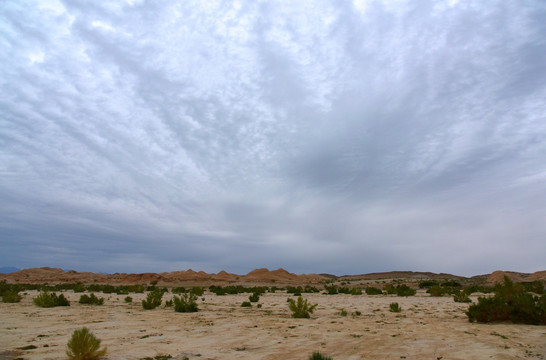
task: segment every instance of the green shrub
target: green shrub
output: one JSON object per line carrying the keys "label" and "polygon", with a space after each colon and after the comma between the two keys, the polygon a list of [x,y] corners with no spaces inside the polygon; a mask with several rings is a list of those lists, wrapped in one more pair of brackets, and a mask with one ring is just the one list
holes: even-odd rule
{"label": "green shrub", "polygon": [[175,312],[198,312],[198,307],[196,302],[197,296],[193,294],[189,293],[185,293],[178,297],[173,295],[174,307]]}
{"label": "green shrub", "polygon": [[91,360],[98,359],[106,354],[107,350],[106,348],[99,350],[101,341],[94,336],[86,327],[81,328],[83,329],[75,330],[67,345],[67,349],[66,353],[69,359],[74,360]]}
{"label": "green shrub", "polygon": [[22,297],[21,295],[14,291],[8,290],[9,291],[5,291],[2,295],[2,299],[4,303],[17,303],[21,301]]}
{"label": "green shrub", "polygon": [[199,297],[200,295],[201,297],[204,293],[204,289],[201,287],[194,287],[190,290],[190,294],[191,293]]}
{"label": "green shrub", "polygon": [[309,360],[332,360],[332,358],[326,355],[322,354],[319,352],[313,352],[311,356],[310,355]]}
{"label": "green shrub", "polygon": [[288,299],[288,304],[289,308],[292,312],[292,318],[310,318],[310,314],[312,314],[317,306],[317,304],[311,305],[308,303],[307,299],[303,299],[300,295],[296,302],[292,299]]}
{"label": "green shrub", "polygon": [[247,301],[243,301],[245,302],[242,302],[241,307],[252,307],[252,306],[251,302]]}
{"label": "green shrub", "polygon": [[333,295],[338,294],[338,288],[334,285],[330,285],[332,286],[325,286],[325,290],[326,290],[328,295]]}
{"label": "green shrub", "polygon": [[148,293],[147,296],[146,300],[142,300],[142,304],[143,308],[147,310],[154,309],[159,306],[161,305],[162,301],[163,291],[160,289],[156,289]]}
{"label": "green shrub", "polygon": [[104,301],[104,298],[102,297],[100,298],[96,297],[94,293],[91,293],[89,296],[85,294],[80,296],[79,302],[80,304],[99,305],[103,305]]}
{"label": "green shrub", "polygon": [[45,291],[41,293],[32,300],[37,306],[49,308],[48,307],[64,306],[68,306],[70,305],[69,301],[65,298],[63,294],[61,294],[58,296],[54,293],[49,293]]}
{"label": "green shrub", "polygon": [[525,287],[520,284],[515,284],[506,276],[503,285],[498,284],[495,288],[495,296],[486,298],[482,297],[478,298],[478,303],[470,305],[466,314],[471,322],[475,321],[483,323],[502,321],[511,321],[514,323],[518,323],[538,325],[546,325],[546,294],[539,297],[525,291]]}
{"label": "green shrub", "polygon": [[457,293],[453,296],[455,302],[469,303],[473,301],[469,298],[469,296],[463,291],[461,291]]}
{"label": "green shrub", "polygon": [[348,312],[344,309],[342,309],[340,313],[341,316],[347,316],[348,314]]}
{"label": "green shrub", "polygon": [[424,280],[419,282],[419,288],[423,289],[424,288],[429,288],[433,286],[437,286],[440,284],[435,280]]}
{"label": "green shrub", "polygon": [[367,295],[382,295],[383,293],[384,292],[380,289],[375,287],[366,287],[365,291]]}
{"label": "green shrub", "polygon": [[389,305],[391,313],[392,312],[397,312],[395,313],[401,312],[402,309],[401,308],[397,302],[393,303],[392,303]]}
{"label": "green shrub", "polygon": [[173,305],[173,301],[172,299],[170,300],[166,300],[165,303],[165,307],[172,307]]}
{"label": "green shrub", "polygon": [[396,286],[395,291],[395,292],[398,296],[402,296],[406,297],[409,296],[413,296],[416,294],[416,290],[411,288],[404,284],[405,285],[400,285]]}
{"label": "green shrub", "polygon": [[249,297],[249,301],[252,302],[258,302],[260,297],[259,296],[257,293],[255,293],[250,296]]}
{"label": "green shrub", "polygon": [[444,295],[445,291],[445,289],[444,289],[438,285],[432,285],[427,291],[431,296],[436,297],[440,297]]}
{"label": "green shrub", "polygon": [[362,295],[363,293],[361,288],[352,288],[350,294],[353,295]]}
{"label": "green shrub", "polygon": [[127,303],[131,303],[133,299],[131,296],[128,296],[124,298],[124,301]]}

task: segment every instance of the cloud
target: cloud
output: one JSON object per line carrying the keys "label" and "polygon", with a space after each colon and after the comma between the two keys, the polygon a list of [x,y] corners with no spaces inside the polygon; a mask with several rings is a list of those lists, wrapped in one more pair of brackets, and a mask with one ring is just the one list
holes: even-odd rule
{"label": "cloud", "polygon": [[541,219],[545,210],[542,154],[546,152],[544,110],[546,71],[542,55],[546,47],[545,7],[537,2],[524,4],[496,1],[480,4],[464,1],[385,2],[375,0],[346,2],[153,2],[139,1],[90,3],[83,1],[41,2],[38,7],[26,2],[7,2],[0,12],[0,42],[7,51],[0,53],[0,112],[0,243],[4,251],[0,263],[20,267],[48,265],[99,271],[164,271],[190,267],[209,271],[228,270],[241,273],[263,266],[301,272],[357,273],[402,268],[471,274],[503,269],[532,271],[544,269]]}

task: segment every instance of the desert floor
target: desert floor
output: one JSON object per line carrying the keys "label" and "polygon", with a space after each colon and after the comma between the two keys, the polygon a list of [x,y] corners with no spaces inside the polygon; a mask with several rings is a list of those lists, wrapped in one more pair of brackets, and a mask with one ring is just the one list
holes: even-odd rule
{"label": "desert floor", "polygon": [[[65,359],[66,345],[74,329],[86,326],[108,347],[107,359],[138,359],[168,354],[179,360],[186,356],[191,360],[196,359],[307,359],[312,352],[319,351],[330,356],[335,360],[350,359],[544,359],[546,355],[546,327],[508,324],[470,324],[464,312],[469,305],[456,303],[450,297],[434,298],[421,291],[414,297],[303,294],[310,302],[319,304],[311,319],[292,319],[286,302],[288,295],[283,292],[262,294],[259,302],[263,308],[241,308],[240,303],[248,299],[248,294],[220,296],[207,293],[199,300],[199,313],[177,313],[170,307],[144,311],[140,303],[145,294],[131,294],[134,303],[124,303],[125,295],[96,294],[106,299],[103,307],[77,304],[80,295],[69,291],[64,294],[71,302],[71,307],[41,308],[34,306],[31,299],[38,293],[30,290],[19,304],[0,303],[0,359]],[[390,302],[398,302],[402,308],[402,313],[389,313]],[[18,349],[32,344],[38,348],[28,350]],[[345,309],[349,315],[341,317],[341,309]],[[166,294],[163,299],[170,299],[172,294]],[[361,316],[353,315],[355,311],[361,311]]]}

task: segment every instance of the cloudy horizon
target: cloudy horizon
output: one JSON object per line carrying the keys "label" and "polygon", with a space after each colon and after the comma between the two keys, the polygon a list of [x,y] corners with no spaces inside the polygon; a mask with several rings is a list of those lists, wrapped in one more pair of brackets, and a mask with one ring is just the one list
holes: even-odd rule
{"label": "cloudy horizon", "polygon": [[245,274],[256,268],[283,269],[297,273],[355,274],[399,270],[443,272],[466,276],[501,270],[532,272],[546,269],[546,34],[546,3],[539,1],[391,1],[375,0],[331,1],[157,1],[7,0],[0,5],[0,266],[23,268],[47,266],[94,272],[161,272],[187,269]]}

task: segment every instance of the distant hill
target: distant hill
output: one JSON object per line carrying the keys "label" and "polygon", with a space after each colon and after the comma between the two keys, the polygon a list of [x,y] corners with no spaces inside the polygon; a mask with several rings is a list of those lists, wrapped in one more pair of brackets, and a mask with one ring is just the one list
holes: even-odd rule
{"label": "distant hill", "polygon": [[7,274],[19,271],[21,269],[14,267],[0,267],[0,273],[5,273]]}

